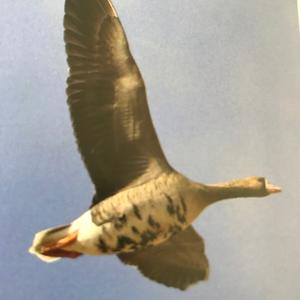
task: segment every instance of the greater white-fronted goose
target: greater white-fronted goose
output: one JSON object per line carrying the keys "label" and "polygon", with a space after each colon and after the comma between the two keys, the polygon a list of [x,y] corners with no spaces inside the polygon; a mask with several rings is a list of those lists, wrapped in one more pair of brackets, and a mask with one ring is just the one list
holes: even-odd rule
{"label": "greater white-fronted goose", "polygon": [[95,195],[90,208],[84,214],[68,225],[45,230],[36,234],[30,252],[47,262],[52,262],[63,257],[75,258],[83,254],[90,255],[116,254],[124,263],[137,266],[142,273],[149,278],[163,284],[184,290],[192,284],[208,277],[208,262],[204,252],[204,242],[191,226],[195,218],[209,205],[223,199],[241,197],[261,197],[281,191],[262,177],[250,177],[221,184],[209,185],[193,182],[173,169],[166,160],[160,145],[151,120],[147,103],[145,86],[138,68],[130,52],[127,40],[118,16],[110,0],[66,0],[64,21],[66,50],[70,69],[67,92],[70,111],[75,134],[82,158],[95,187]]}

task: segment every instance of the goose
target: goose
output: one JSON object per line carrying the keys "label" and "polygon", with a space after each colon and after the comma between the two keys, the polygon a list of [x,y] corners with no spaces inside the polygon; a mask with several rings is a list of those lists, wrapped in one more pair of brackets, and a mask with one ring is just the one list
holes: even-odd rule
{"label": "goose", "polygon": [[191,224],[205,208],[212,204],[225,199],[245,197],[262,197],[282,191],[263,177],[249,177],[218,184],[203,184],[192,181],[171,167],[163,152],[151,120],[148,106],[144,81],[130,51],[127,39],[114,6],[110,0],[65,0],[64,36],[69,72],[67,83],[67,96],[74,132],[80,153],[96,191],[89,209],[68,225],[51,228],[38,232],[35,236],[29,252],[45,262],[53,262],[63,258],[76,258],[82,255],[117,255],[123,263],[136,267],[144,276],[166,286],[184,290],[197,282],[208,278],[209,264],[205,252],[203,239],[193,228]]}

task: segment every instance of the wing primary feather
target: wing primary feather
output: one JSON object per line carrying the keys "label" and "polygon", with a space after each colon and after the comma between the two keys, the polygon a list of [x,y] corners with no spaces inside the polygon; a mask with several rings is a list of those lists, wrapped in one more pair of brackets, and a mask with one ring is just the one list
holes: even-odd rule
{"label": "wing primary feather", "polygon": [[66,0],[64,24],[65,30],[64,36],[70,75],[67,81],[67,90],[68,100],[74,131],[80,152],[89,174],[95,186],[98,202],[125,188],[144,183],[159,176],[163,172],[169,172],[171,169],[164,155],[158,140],[150,115],[143,78],[130,52],[126,36],[115,9],[110,0]]}

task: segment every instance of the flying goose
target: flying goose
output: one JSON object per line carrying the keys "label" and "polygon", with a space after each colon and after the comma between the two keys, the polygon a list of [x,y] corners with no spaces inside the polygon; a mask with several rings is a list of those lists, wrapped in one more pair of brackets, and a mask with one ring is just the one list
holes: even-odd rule
{"label": "flying goose", "polygon": [[208,278],[208,261],[205,255],[203,240],[190,225],[208,205],[224,199],[242,197],[262,197],[282,190],[261,177],[250,177],[219,184],[208,185],[191,181],[170,166],[164,155],[152,123],[147,102],[145,85],[138,68],[130,52],[127,40],[118,16],[110,0],[66,0],[64,22],[67,59],[70,70],[67,90],[68,100],[74,131],[82,158],[95,187],[95,194],[90,208],[82,215],[68,225],[47,229],[36,234],[30,252],[45,262],[53,262],[61,258],[76,258],[82,255],[101,255],[116,254],[124,264],[134,265],[147,277],[164,285],[184,290],[197,281],[204,280]]}

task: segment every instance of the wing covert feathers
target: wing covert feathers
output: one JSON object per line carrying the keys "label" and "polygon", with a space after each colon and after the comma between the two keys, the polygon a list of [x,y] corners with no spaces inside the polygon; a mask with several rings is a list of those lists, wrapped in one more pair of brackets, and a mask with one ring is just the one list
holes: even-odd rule
{"label": "wing covert feathers", "polygon": [[194,230],[191,225],[184,231],[177,234],[167,241],[157,246],[147,248],[136,252],[124,253],[119,254],[118,256],[123,263],[136,266],[142,274],[150,279],[165,285],[183,290],[187,289],[191,285],[201,280],[205,280],[208,278],[209,264],[204,252],[204,243],[201,237]]}

